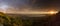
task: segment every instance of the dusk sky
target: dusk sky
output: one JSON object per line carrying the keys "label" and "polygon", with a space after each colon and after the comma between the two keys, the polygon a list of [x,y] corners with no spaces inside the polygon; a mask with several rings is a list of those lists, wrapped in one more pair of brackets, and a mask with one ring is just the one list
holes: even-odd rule
{"label": "dusk sky", "polygon": [[[31,10],[38,11],[36,10],[40,11],[44,11],[52,9],[56,9],[59,10],[60,5],[60,1],[58,0],[0,0],[0,7],[3,7],[4,7],[4,9],[2,8],[2,10],[5,10],[6,12],[6,9],[9,13],[9,11],[11,12],[14,11],[12,12],[17,11],[27,11]],[[9,7],[5,9],[6,6]],[[1,9],[0,9],[0,10],[1,10]]]}

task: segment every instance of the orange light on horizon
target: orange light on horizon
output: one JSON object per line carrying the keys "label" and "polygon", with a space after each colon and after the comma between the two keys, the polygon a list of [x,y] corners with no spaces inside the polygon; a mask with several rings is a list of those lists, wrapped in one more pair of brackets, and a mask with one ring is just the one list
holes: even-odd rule
{"label": "orange light on horizon", "polygon": [[47,13],[51,14],[55,14],[59,12],[57,11],[51,11]]}

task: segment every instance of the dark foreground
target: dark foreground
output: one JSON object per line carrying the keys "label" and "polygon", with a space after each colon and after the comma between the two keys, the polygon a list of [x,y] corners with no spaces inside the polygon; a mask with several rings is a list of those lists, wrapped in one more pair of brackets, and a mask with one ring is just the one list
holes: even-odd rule
{"label": "dark foreground", "polygon": [[57,16],[58,18],[57,17],[58,21],[57,19],[58,23],[59,21],[58,17],[59,19],[58,15],[59,17],[58,13],[57,15],[51,15],[53,16],[49,15],[40,17],[31,17],[23,15],[17,14],[6,14],[8,15],[3,14],[1,15],[0,16],[0,26],[55,26],[53,25],[60,26],[53,23],[55,22],[56,23],[55,21],[57,20],[55,20]]}

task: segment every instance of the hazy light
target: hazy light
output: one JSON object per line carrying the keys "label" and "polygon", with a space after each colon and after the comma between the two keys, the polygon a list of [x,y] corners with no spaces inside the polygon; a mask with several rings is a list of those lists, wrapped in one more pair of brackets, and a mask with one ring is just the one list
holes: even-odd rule
{"label": "hazy light", "polygon": [[51,12],[49,13],[54,14],[56,12]]}
{"label": "hazy light", "polygon": [[8,6],[6,5],[1,5],[0,8],[2,11],[3,12],[5,13],[7,10]]}
{"label": "hazy light", "polygon": [[57,11],[51,11],[47,13],[51,14],[55,14],[59,12]]}
{"label": "hazy light", "polygon": [[57,12],[50,12],[51,14],[55,14]]}
{"label": "hazy light", "polygon": [[8,6],[6,5],[4,5],[0,7],[1,8],[4,10],[6,10],[7,7],[8,9]]}
{"label": "hazy light", "polygon": [[7,13],[18,14],[55,14],[58,13],[53,11],[49,12],[40,12],[42,11],[38,12],[34,12],[36,11],[30,12],[31,11],[27,12],[9,12]]}

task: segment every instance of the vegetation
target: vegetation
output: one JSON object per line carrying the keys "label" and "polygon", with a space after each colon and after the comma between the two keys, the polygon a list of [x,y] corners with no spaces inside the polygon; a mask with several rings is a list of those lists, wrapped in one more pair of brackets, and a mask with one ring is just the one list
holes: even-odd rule
{"label": "vegetation", "polygon": [[[27,18],[27,19],[22,19],[20,16],[19,17],[9,17],[9,16],[7,16],[7,15],[1,12],[0,12],[0,26],[3,25],[3,26],[38,26],[39,25],[39,26],[44,26],[48,24],[48,21],[50,19],[51,16],[49,16],[49,18],[48,17],[42,17],[39,20],[37,20],[38,22],[36,22],[34,23],[34,20],[33,21]],[[40,21],[40,22],[39,22]]]}
{"label": "vegetation", "polygon": [[1,26],[1,24],[4,26],[23,26],[23,24],[28,25],[29,26],[31,22],[27,19],[26,21],[22,21],[21,17],[15,17],[17,18],[13,17],[10,17],[1,12],[0,13],[0,26]]}

